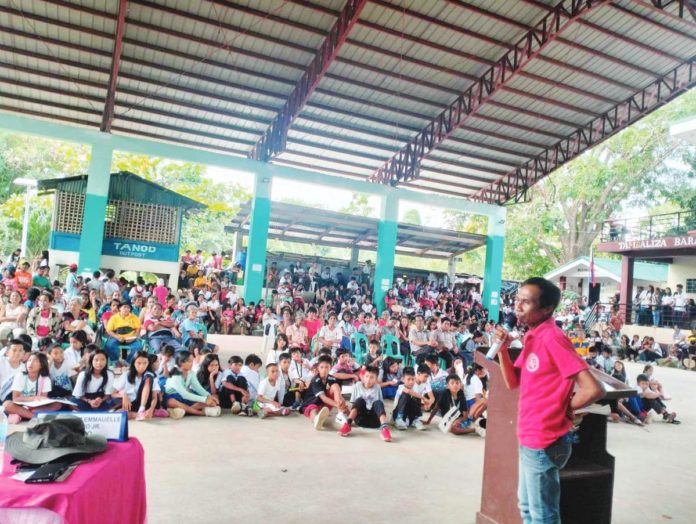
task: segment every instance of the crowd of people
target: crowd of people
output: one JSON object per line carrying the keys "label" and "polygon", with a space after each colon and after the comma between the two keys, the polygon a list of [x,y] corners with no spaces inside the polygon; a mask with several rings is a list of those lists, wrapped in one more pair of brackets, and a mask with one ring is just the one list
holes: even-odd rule
{"label": "crowd of people", "polygon": [[[491,345],[497,324],[524,335],[524,326],[516,326],[513,296],[502,295],[501,322],[489,321],[477,286],[447,284],[429,279],[398,279],[387,293],[381,314],[371,298],[370,269],[342,277],[296,264],[282,270],[272,264],[266,278],[272,289],[270,300],[247,304],[236,294],[236,265],[223,269],[222,255],[213,254],[206,259],[188,252],[181,260],[180,287],[175,294],[162,282],[129,281],[109,270],[82,277],[73,263],[63,283],[49,280],[48,254],[26,262],[15,254],[4,264],[0,295],[0,398],[12,423],[28,419],[39,410],[76,409],[91,411],[124,410],[137,421],[155,417],[220,416],[224,410],[246,417],[287,416],[296,411],[310,419],[314,427],[321,430],[334,409],[341,436],[347,436],[354,425],[379,428],[381,439],[391,440],[391,427],[423,429],[439,414],[441,430],[450,434],[485,434],[488,382],[485,370],[473,362],[476,350]],[[653,412],[676,424],[676,415],[667,410],[661,386],[646,368],[647,381],[637,376],[641,401],[615,405],[613,414],[635,424],[648,422]],[[615,357],[652,361],[649,348],[618,350],[597,333],[584,356],[592,364],[628,383],[623,363]],[[216,346],[207,340],[209,332],[247,334],[258,331],[274,341],[265,355],[233,356],[223,364]],[[572,338],[585,332],[567,319],[556,318]],[[621,331],[608,320],[606,330]],[[393,400],[391,412],[387,412],[387,400]]]}

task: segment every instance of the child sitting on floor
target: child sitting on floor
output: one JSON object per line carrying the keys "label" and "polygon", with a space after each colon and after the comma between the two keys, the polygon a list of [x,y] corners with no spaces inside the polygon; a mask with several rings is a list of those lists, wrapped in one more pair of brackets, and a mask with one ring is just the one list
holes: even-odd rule
{"label": "child sitting on floor", "polygon": [[5,356],[0,358],[0,402],[12,400],[12,387],[15,376],[25,371],[26,367],[24,363],[24,356],[26,349],[22,341],[18,339],[12,339],[9,343]]}
{"label": "child sitting on floor", "polygon": [[4,410],[8,417],[8,423],[17,424],[26,419],[31,419],[36,412],[43,411],[56,411],[61,409],[62,405],[56,401],[40,406],[32,407],[24,406],[23,402],[46,401],[51,390],[51,382],[47,356],[42,353],[33,353],[26,362],[26,371],[15,375],[12,386],[12,399],[3,403]]}
{"label": "child sitting on floor", "polygon": [[308,418],[313,419],[313,425],[316,430],[321,430],[326,420],[329,416],[332,408],[336,408],[338,412],[344,414],[347,420],[348,409],[341,393],[341,387],[337,380],[329,374],[332,362],[331,357],[327,355],[321,355],[317,364],[317,374],[310,383],[301,411]]}
{"label": "child sitting on floor", "polygon": [[247,409],[250,402],[250,395],[248,389],[248,385],[245,377],[241,375],[241,370],[243,366],[243,361],[241,357],[237,356],[232,356],[228,361],[229,368],[217,376],[218,380],[217,389],[219,393],[220,404],[223,409],[231,409],[232,414],[247,414]]}
{"label": "child sitting on floor", "polygon": [[[641,401],[641,405],[642,411],[647,412],[653,411],[662,417],[665,422],[675,424],[680,424],[681,422],[676,419],[676,413],[667,411],[666,406],[662,401],[660,393],[650,388],[649,377],[643,373],[637,376],[637,388]],[[645,420],[649,423],[649,418]]]}
{"label": "child sitting on floor", "polygon": [[250,406],[247,414],[251,416],[259,410],[254,406],[256,399],[258,390],[260,383],[260,378],[259,369],[261,368],[262,364],[261,358],[254,354],[251,354],[246,357],[244,366],[241,369],[240,374],[246,379],[250,400]]}
{"label": "child sitting on floor", "polygon": [[357,373],[358,369],[353,366],[352,361],[352,356],[350,350],[343,348],[339,348],[337,351],[337,362],[331,369],[330,373],[339,383],[342,387],[347,386],[351,386],[360,379]]}
{"label": "child sitting on floor", "polygon": [[378,380],[379,384],[382,389],[382,394],[384,399],[392,399],[395,397],[398,386],[401,380],[402,372],[402,367],[399,361],[388,357],[384,361],[379,373]]}
{"label": "child sitting on floor", "polygon": [[437,354],[430,354],[425,358],[425,363],[430,372],[430,385],[432,390],[436,397],[447,388],[447,372],[441,369],[439,365],[439,358]]}
{"label": "child sitting on floor", "polygon": [[72,395],[73,386],[71,379],[76,376],[75,366],[71,366],[71,363],[66,361],[64,353],[60,343],[57,343],[52,345],[48,353],[50,360],[49,371],[52,382],[52,389],[49,395],[52,398],[68,398]]}
{"label": "child sitting on floor", "polygon": [[193,357],[190,352],[185,350],[178,353],[176,359],[176,366],[171,373],[165,384],[166,404],[169,416],[174,419],[181,419],[187,414],[192,415],[214,417],[220,416],[221,412],[218,400],[207,392],[200,384],[192,370],[193,362]]}
{"label": "child sitting on floor", "polygon": [[257,397],[257,401],[260,409],[259,416],[262,419],[269,416],[286,416],[290,413],[290,409],[282,406],[282,401],[285,395],[284,383],[279,378],[279,369],[277,364],[273,363],[269,363],[266,367],[267,377],[260,382]]}
{"label": "child sitting on floor", "polygon": [[384,442],[391,442],[391,433],[387,424],[387,417],[382,396],[382,391],[377,382],[378,368],[371,366],[366,366],[361,381],[355,383],[351,397],[352,407],[345,422],[339,431],[339,435],[345,437],[350,434],[353,422],[361,427],[372,428],[380,428],[380,436]]}
{"label": "child sitting on floor", "polygon": [[429,368],[424,364],[420,364],[417,369],[417,374],[411,366],[407,367],[403,369],[402,384],[398,387],[394,403],[395,407],[394,414],[394,418],[397,429],[405,431],[411,424],[418,430],[426,429],[420,419],[423,409],[429,410],[435,401],[433,393],[428,380],[430,376]]}
{"label": "child sitting on floor", "polygon": [[84,371],[80,372],[77,378],[73,392],[73,401],[77,403],[79,411],[108,411],[120,407],[120,401],[112,398],[114,379],[113,373],[107,368],[108,360],[108,354],[103,350],[97,348],[90,356]]}
{"label": "child sitting on floor", "polygon": [[152,362],[147,351],[139,351],[131,362],[128,372],[121,376],[116,387],[122,399],[122,409],[128,413],[128,418],[140,421],[150,419],[154,417],[168,417],[168,412],[160,407],[160,386],[152,369]]}

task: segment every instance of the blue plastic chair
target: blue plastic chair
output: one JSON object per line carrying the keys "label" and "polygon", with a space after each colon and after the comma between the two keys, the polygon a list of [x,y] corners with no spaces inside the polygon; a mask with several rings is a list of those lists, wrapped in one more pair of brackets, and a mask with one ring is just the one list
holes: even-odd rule
{"label": "blue plastic chair", "polygon": [[369,350],[369,341],[366,335],[357,332],[350,335],[350,340],[352,347],[352,352],[357,364],[362,365],[364,362],[364,357],[368,354]]}

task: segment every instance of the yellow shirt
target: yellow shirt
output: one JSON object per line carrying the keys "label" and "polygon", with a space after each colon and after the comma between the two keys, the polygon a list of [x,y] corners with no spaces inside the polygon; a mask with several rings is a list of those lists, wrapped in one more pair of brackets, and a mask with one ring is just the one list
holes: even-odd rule
{"label": "yellow shirt", "polygon": [[208,285],[208,281],[206,277],[204,276],[199,276],[201,277],[197,277],[194,281],[194,287],[198,288],[201,287],[206,286]]}
{"label": "yellow shirt", "polygon": [[[128,337],[137,337],[141,326],[139,319],[137,316],[131,313],[125,319],[118,313],[110,317],[107,326],[107,331]],[[132,328],[129,332],[121,333],[117,333],[118,329],[124,327]]]}

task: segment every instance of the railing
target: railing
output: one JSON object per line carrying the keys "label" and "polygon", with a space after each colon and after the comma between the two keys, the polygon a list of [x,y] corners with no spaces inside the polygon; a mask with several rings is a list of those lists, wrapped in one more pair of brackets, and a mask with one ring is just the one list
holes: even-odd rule
{"label": "railing", "polygon": [[685,235],[692,230],[696,230],[696,213],[692,211],[680,211],[673,213],[623,219],[615,219],[604,222],[600,237],[600,242],[638,241],[664,237]]}
{"label": "railing", "polygon": [[685,312],[676,312],[669,308],[660,307],[656,312],[646,309],[641,309],[635,304],[630,304],[627,309],[625,304],[602,303],[596,302],[584,317],[584,327],[586,334],[590,335],[592,331],[598,329],[597,324],[608,324],[613,310],[617,309],[618,313],[624,324],[628,324],[668,328],[677,325],[684,331],[696,326],[696,315],[689,313],[688,305]]}

